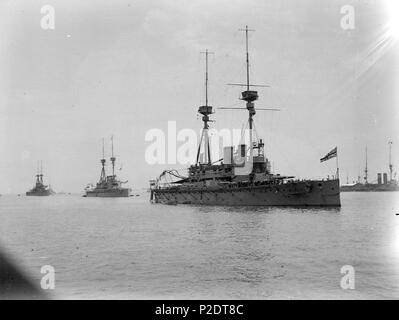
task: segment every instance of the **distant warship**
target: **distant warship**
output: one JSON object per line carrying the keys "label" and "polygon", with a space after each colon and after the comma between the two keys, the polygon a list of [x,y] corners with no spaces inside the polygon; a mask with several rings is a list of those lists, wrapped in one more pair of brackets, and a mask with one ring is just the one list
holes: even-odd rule
{"label": "distant warship", "polygon": [[[208,81],[208,51],[206,51],[206,80],[205,84],[206,104],[198,108],[198,113],[202,115],[204,125],[200,142],[198,148],[196,163],[188,168],[188,175],[184,176],[175,170],[166,170],[156,179],[150,181],[151,201],[155,203],[172,204],[231,205],[249,206],[253,205],[272,206],[340,206],[340,196],[338,172],[336,177],[330,180],[295,180],[293,176],[284,176],[272,173],[270,163],[264,153],[264,144],[262,139],[253,140],[253,118],[256,112],[254,103],[258,98],[258,93],[250,88],[256,86],[249,83],[248,26],[244,30],[246,37],[246,84],[239,86],[245,86],[246,90],[241,93],[241,100],[245,101],[249,116],[248,120],[249,136],[249,145],[239,144],[237,151],[233,154],[233,147],[224,147],[223,158],[215,162],[211,160],[210,146],[208,133],[210,117],[212,113],[212,106],[208,105],[207,89]],[[330,153],[321,160],[326,160],[337,156],[335,148],[335,153]],[[177,178],[177,181],[163,183],[167,176]],[[200,161],[201,145],[204,140],[204,150]],[[262,109],[266,110],[277,110],[275,109]]]}
{"label": "distant warship", "polygon": [[129,188],[123,188],[121,184],[127,183],[127,181],[121,182],[123,181],[118,180],[115,174],[115,164],[116,158],[114,155],[113,141],[113,137],[111,137],[112,149],[112,154],[110,159],[112,164],[112,175],[106,177],[105,166],[106,161],[104,155],[104,139],[103,142],[103,157],[101,160],[102,168],[99,182],[94,187],[90,185],[86,187],[85,191],[85,197],[129,197],[131,189]]}
{"label": "distant warship", "polygon": [[42,163],[40,163],[40,171],[38,167],[38,172],[36,175],[36,181],[35,185],[30,191],[26,192],[26,196],[48,196],[56,193],[51,189],[51,187],[43,184],[43,176]]}
{"label": "distant warship", "polygon": [[[356,182],[352,184],[341,185],[341,192],[368,192],[391,191],[399,191],[399,182],[393,178],[393,165],[391,159],[391,155],[392,141],[388,141],[389,149],[389,180],[387,172],[381,173],[377,173],[377,179],[369,183],[368,176],[368,167],[367,150],[367,146],[365,153],[366,159],[365,163],[364,178],[363,176],[364,182],[362,183],[360,179],[360,174]],[[396,173],[394,175],[396,178]]]}

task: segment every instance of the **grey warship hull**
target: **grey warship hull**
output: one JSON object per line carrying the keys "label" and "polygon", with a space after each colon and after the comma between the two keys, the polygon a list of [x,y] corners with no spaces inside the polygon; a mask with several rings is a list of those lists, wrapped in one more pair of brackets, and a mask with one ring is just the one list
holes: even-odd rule
{"label": "grey warship hull", "polygon": [[351,185],[347,185],[341,186],[341,192],[390,192],[399,191],[399,185],[395,184],[362,184],[358,183],[360,184]]}
{"label": "grey warship hull", "polygon": [[123,188],[119,189],[107,189],[103,190],[99,189],[89,190],[91,191],[86,191],[86,197],[129,197],[130,195],[130,189],[128,188]]}
{"label": "grey warship hull", "polygon": [[212,205],[235,206],[324,206],[341,207],[340,199],[339,180],[306,180],[302,181],[287,182],[283,184],[273,185],[245,186],[234,186],[236,187],[219,186],[199,188],[187,187],[174,187],[155,189],[152,190],[152,199],[154,203],[173,204],[189,204]]}
{"label": "grey warship hull", "polygon": [[53,194],[50,190],[45,190],[43,191],[30,191],[26,192],[26,196],[49,196]]}

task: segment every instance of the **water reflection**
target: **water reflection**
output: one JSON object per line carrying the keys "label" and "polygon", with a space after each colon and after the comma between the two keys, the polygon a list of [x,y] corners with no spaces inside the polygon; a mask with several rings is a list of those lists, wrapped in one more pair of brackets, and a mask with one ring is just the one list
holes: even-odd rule
{"label": "water reflection", "polygon": [[241,213],[277,213],[281,212],[288,213],[309,213],[313,214],[326,213],[341,213],[341,207],[326,207],[314,206],[316,207],[306,206],[308,207],[300,206],[295,207],[293,206],[238,206],[197,206],[187,205],[193,208],[197,211],[203,213]]}

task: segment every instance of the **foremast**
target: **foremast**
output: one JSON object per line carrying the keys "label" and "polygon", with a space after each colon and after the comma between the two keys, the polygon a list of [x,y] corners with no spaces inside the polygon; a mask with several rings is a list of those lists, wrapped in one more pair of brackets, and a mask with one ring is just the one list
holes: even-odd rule
{"label": "foremast", "polygon": [[205,55],[205,62],[206,66],[205,79],[205,105],[199,107],[198,113],[202,115],[202,120],[204,124],[198,148],[196,160],[196,167],[201,163],[200,158],[201,151],[202,141],[204,141],[204,158],[202,162],[203,163],[208,165],[212,164],[210,148],[209,134],[208,129],[209,131],[209,124],[210,120],[209,116],[213,113],[212,106],[208,105],[208,58],[209,54],[213,54],[213,52],[209,52],[208,49],[204,52],[200,52]]}
{"label": "foremast", "polygon": [[105,164],[106,162],[104,148],[104,137],[102,140],[102,157],[101,161],[102,167],[101,171],[99,184],[106,183],[106,179]]}
{"label": "foremast", "polygon": [[37,166],[36,182],[36,187],[38,184],[39,186],[42,180],[42,175],[40,173],[40,163],[42,163],[38,161]]}
{"label": "foremast", "polygon": [[111,136],[111,158],[110,158],[112,165],[112,175],[114,179],[115,177],[115,165],[116,157],[114,155],[114,149],[113,140],[113,136]]}
{"label": "foremast", "polygon": [[390,179],[390,183],[392,183],[393,179],[393,166],[391,156],[392,158],[392,146],[393,142],[391,140],[388,142],[389,148],[389,167]]}
{"label": "foremast", "polygon": [[365,152],[365,163],[364,178],[365,184],[368,184],[368,156],[367,147],[366,145]]}
{"label": "foremast", "polygon": [[36,186],[44,186],[43,179],[43,169],[42,160],[40,160],[40,162],[38,164],[38,168],[36,178]]}

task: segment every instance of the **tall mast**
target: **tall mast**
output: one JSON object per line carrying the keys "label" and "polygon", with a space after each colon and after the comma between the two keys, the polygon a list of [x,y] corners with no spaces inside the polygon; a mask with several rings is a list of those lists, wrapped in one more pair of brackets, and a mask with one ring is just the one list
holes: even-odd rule
{"label": "tall mast", "polygon": [[208,49],[204,52],[201,52],[201,54],[205,54],[205,62],[206,66],[205,79],[205,106],[200,106],[197,112],[203,115],[202,120],[204,124],[200,142],[198,148],[196,160],[196,166],[199,162],[199,159],[202,141],[203,139],[204,141],[205,157],[204,161],[210,166],[212,162],[211,160],[210,147],[208,131],[209,127],[208,122],[210,121],[209,116],[212,112],[212,106],[208,106],[208,58],[209,54],[214,54],[213,52],[209,52]]}
{"label": "tall mast", "polygon": [[37,161],[37,170],[36,179],[36,183],[40,183],[40,161]]}
{"label": "tall mast", "polygon": [[112,175],[115,176],[115,162],[116,158],[114,156],[113,140],[113,136],[111,136],[111,141],[112,151],[112,155],[110,159],[112,163]]}
{"label": "tall mast", "polygon": [[248,41],[248,27],[247,25],[245,29],[246,37],[246,60],[247,82],[247,90],[249,90],[249,59]]}
{"label": "tall mast", "polygon": [[43,170],[42,159],[40,162],[40,182],[43,183]]}
{"label": "tall mast", "polygon": [[248,92],[250,89],[250,71],[249,52],[249,45],[248,36],[250,31],[256,31],[253,29],[249,29],[247,25],[246,24],[245,29],[239,29],[239,31],[241,31],[245,32],[246,48],[246,86]]}
{"label": "tall mast", "polygon": [[251,31],[256,31],[251,29],[249,29],[247,25],[244,29],[239,30],[245,32],[246,42],[246,77],[247,81],[246,86],[247,90],[242,92],[242,100],[246,101],[246,107],[249,113],[248,124],[249,122],[250,146],[249,145],[250,152],[250,160],[252,163],[253,153],[253,117],[256,113],[254,103],[258,99],[258,95],[257,91],[251,90],[250,91],[249,72],[249,65],[248,32]]}
{"label": "tall mast", "polygon": [[[244,29],[239,29],[239,31],[245,32],[245,41],[246,45],[245,49],[246,59],[246,84],[238,83],[230,83],[227,85],[237,86],[241,86],[246,88],[246,90],[241,92],[241,100],[246,101],[246,108],[249,114],[248,118],[249,134],[250,145],[249,146],[249,158],[248,163],[251,165],[246,165],[242,168],[236,167],[235,172],[239,175],[243,175],[250,174],[253,170],[253,157],[254,153],[253,130],[254,129],[253,122],[253,118],[256,113],[255,108],[254,101],[258,100],[258,92],[250,88],[253,87],[269,87],[268,85],[250,84],[250,72],[249,49],[249,31],[256,31],[253,29],[249,29],[247,24]],[[264,144],[261,138],[255,147],[258,149],[258,155],[264,155]],[[258,110],[275,111],[280,111],[280,109],[270,108],[261,108]],[[246,109],[244,108],[237,108],[223,107],[219,109]]]}
{"label": "tall mast", "polygon": [[105,164],[106,160],[105,161],[104,144],[104,137],[102,140],[102,157],[101,161],[102,167],[100,179],[100,182],[105,182],[106,180],[105,168]]}
{"label": "tall mast", "polygon": [[391,149],[393,142],[391,140],[388,142],[389,146],[389,162],[390,178],[390,182],[392,182],[392,178],[393,166],[391,160]]}
{"label": "tall mast", "polygon": [[365,154],[366,158],[365,169],[365,175],[364,179],[366,184],[368,184],[368,166],[367,151],[367,147],[366,145]]}
{"label": "tall mast", "polygon": [[206,71],[205,88],[205,106],[208,106],[208,57],[209,53],[207,48],[205,52],[206,60]]}

